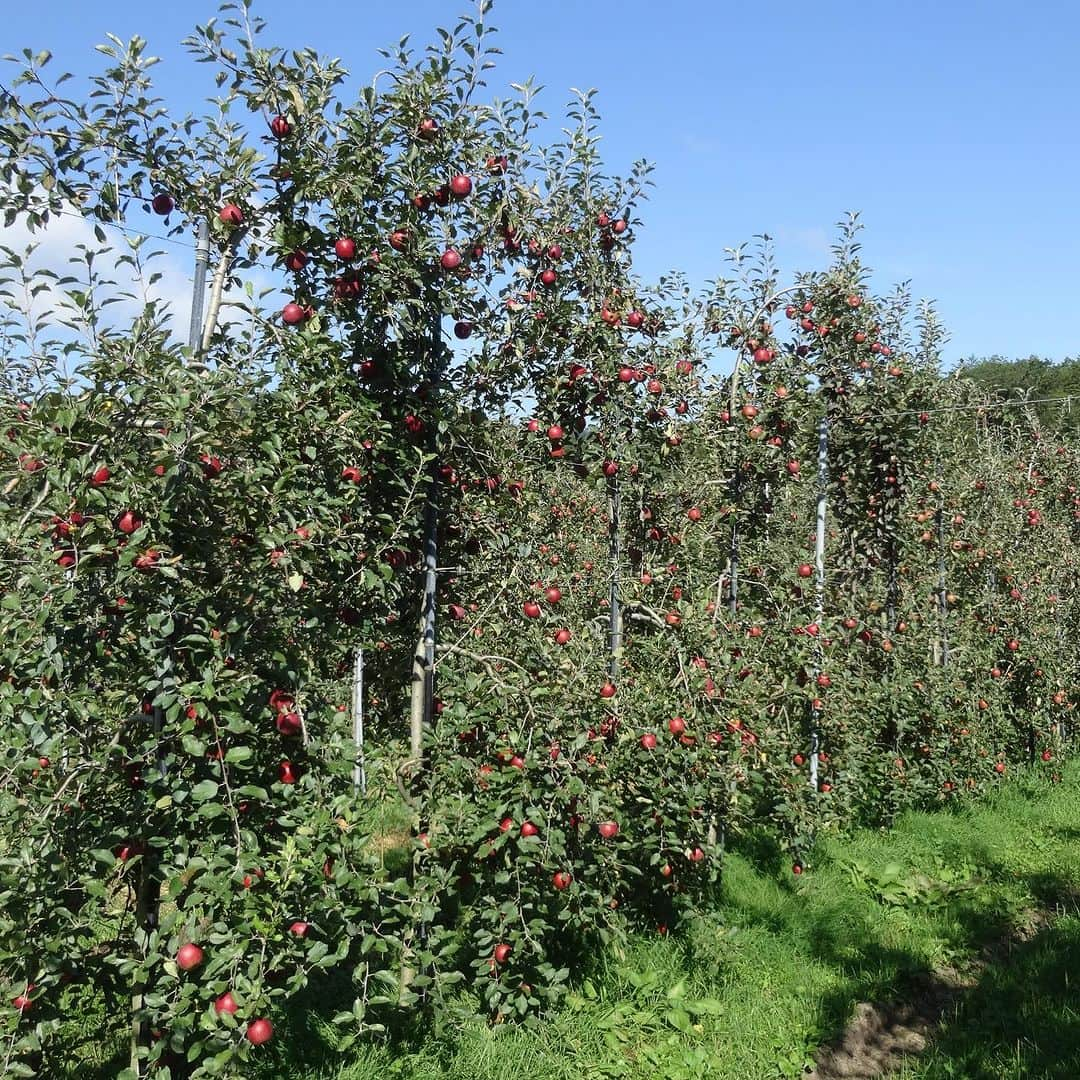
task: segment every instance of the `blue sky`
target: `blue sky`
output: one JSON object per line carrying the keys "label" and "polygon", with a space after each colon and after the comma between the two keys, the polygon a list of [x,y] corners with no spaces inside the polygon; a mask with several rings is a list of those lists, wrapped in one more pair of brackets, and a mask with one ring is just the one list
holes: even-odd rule
{"label": "blue sky", "polygon": [[[818,3],[673,0],[664,3],[497,0],[492,16],[504,54],[489,83],[497,93],[533,74],[546,88],[541,100],[551,114],[559,113],[571,87],[598,87],[608,167],[617,173],[641,156],[655,163],[656,187],[644,208],[635,261],[644,278],[678,267],[699,283],[724,272],[723,250],[764,231],[776,239],[779,265],[791,271],[825,265],[836,219],[851,208],[862,213],[864,254],[879,288],[910,278],[914,295],[933,297],[951,334],[946,360],[982,354],[1065,356],[1079,354],[1073,301],[1080,264],[1080,136],[1080,24],[1073,3],[1037,0],[1023,4],[966,0]],[[190,63],[178,44],[195,23],[215,14],[215,5],[50,0],[44,5],[9,5],[0,34],[0,52],[50,48],[57,68],[81,74],[97,66],[93,47],[108,31],[126,38],[138,32],[164,60],[156,79],[178,112],[198,109],[197,94],[212,92],[203,68]],[[337,55],[363,80],[379,66],[375,50],[409,32],[420,45],[470,5],[464,0],[411,0],[407,5],[357,0],[256,0],[255,11],[269,21],[269,41]]]}

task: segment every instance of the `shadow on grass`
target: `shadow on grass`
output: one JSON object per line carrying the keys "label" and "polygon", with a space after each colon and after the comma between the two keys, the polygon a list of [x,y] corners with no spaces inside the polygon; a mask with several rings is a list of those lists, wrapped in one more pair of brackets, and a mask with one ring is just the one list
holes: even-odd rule
{"label": "shadow on grass", "polygon": [[[976,867],[977,887],[941,898],[895,905],[912,918],[911,948],[881,943],[888,905],[873,895],[874,876],[869,874],[869,885],[839,881],[827,855],[821,861],[820,889],[811,880],[783,875],[767,890],[759,879],[725,884],[723,901],[731,918],[746,927],[757,927],[797,945],[800,951],[843,975],[842,988],[820,995],[813,1024],[824,1044],[843,1032],[861,1001],[885,1006],[912,1002],[933,1031],[942,1024],[923,1060],[908,1066],[902,1076],[930,1080],[1076,1080],[1080,1075],[1080,996],[1076,992],[1080,959],[1080,886],[1077,866],[1019,874],[996,856],[993,842],[975,830],[970,836],[945,835],[936,851],[947,856],[946,864]],[[985,959],[972,988],[951,992],[943,989],[923,946],[931,936],[944,946],[944,956]],[[741,839],[733,848],[754,867],[775,867],[783,862],[779,848],[766,835]],[[1048,826],[1045,832],[1067,842],[1080,838],[1080,830]],[[1044,927],[1031,938],[1025,932],[1025,915]],[[866,1072],[843,1073],[854,1078],[879,1075],[869,1065]],[[1045,914],[1059,919],[1047,927]]]}
{"label": "shadow on grass", "polygon": [[1076,992],[1076,973],[1080,965],[1080,916],[1065,916],[1030,940],[1014,946],[995,963],[988,967],[975,987],[962,996],[955,1010],[947,1015],[924,1060],[904,1073],[912,1080],[954,1080],[959,1077],[969,1080],[1076,1080],[1080,1073],[1080,1000]]}

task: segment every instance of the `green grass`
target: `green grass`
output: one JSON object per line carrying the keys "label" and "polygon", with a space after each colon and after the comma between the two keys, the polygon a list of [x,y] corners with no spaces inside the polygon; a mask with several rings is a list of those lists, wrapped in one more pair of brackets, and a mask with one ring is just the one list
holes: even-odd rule
{"label": "green grass", "polygon": [[[672,938],[635,937],[625,951],[584,958],[571,998],[555,1014],[533,1027],[491,1028],[476,1020],[447,1018],[338,1055],[329,1029],[305,1003],[298,1003],[289,1032],[283,1026],[275,1057],[257,1075],[302,1080],[423,1080],[452,1077],[468,1080],[598,1080],[611,1077],[675,1080],[705,1077],[771,1080],[800,1075],[817,1045],[842,1029],[857,1002],[902,1000],[916,993],[920,974],[944,966],[960,969],[988,945],[994,958],[947,1016],[932,1049],[902,1074],[908,1080],[1080,1077],[1080,1002],[1070,996],[1080,958],[1080,770],[1072,769],[1060,786],[1015,782],[985,803],[960,811],[905,815],[889,833],[865,830],[848,839],[823,840],[813,852],[812,871],[796,879],[787,859],[765,840],[749,840],[728,857],[717,907]],[[1000,943],[1041,908],[1057,916],[1053,924],[1007,950]]]}
{"label": "green grass", "polygon": [[1080,1074],[1080,974],[1080,923],[1074,900],[1071,915],[1064,916],[1033,940],[1012,949],[1005,961],[994,966],[943,1025],[936,1042],[919,1062],[901,1073],[902,1080],[1000,1080],[1075,1080]]}

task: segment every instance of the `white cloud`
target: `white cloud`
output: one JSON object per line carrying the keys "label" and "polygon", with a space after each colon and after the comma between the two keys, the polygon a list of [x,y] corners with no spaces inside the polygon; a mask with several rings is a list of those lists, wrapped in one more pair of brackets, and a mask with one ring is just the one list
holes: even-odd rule
{"label": "white cloud", "polygon": [[[159,219],[148,220],[139,253],[140,266],[136,266],[131,240],[141,234],[132,227],[102,226],[108,250],[94,258],[95,275],[111,284],[101,285],[95,293],[102,323],[112,328],[121,328],[135,318],[149,302],[157,301],[166,318],[166,326],[175,342],[186,343],[189,334],[195,261],[194,236],[169,237]],[[73,331],[63,329],[62,322],[77,311],[67,291],[80,288],[80,284],[57,285],[41,275],[42,271],[87,282],[86,250],[99,252],[104,245],[95,234],[95,224],[71,209],[52,217],[45,227],[31,232],[19,221],[0,234],[0,243],[22,257],[30,246],[33,250],[25,264],[25,276],[34,288],[32,297],[21,284],[9,282],[4,291],[12,299],[8,304],[38,324],[44,337],[70,339]],[[244,313],[225,304],[218,320],[224,326],[242,321]],[[244,276],[254,284],[255,293],[274,284],[269,276],[256,270]],[[212,252],[204,310],[208,303],[216,253]],[[11,266],[2,266],[8,278],[15,276]]]}

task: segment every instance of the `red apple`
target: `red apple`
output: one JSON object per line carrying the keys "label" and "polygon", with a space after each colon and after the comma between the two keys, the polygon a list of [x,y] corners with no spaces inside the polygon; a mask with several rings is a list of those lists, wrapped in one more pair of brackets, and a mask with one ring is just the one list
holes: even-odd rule
{"label": "red apple", "polygon": [[657,745],[657,736],[649,731],[641,736],[639,741],[642,748],[648,750],[654,749]]}
{"label": "red apple", "polygon": [[192,943],[188,943],[181,946],[176,955],[176,962],[178,967],[184,971],[190,971],[202,964],[204,957],[203,950],[197,945]]}
{"label": "red apple", "polygon": [[572,878],[570,873],[566,871],[557,871],[553,876],[552,882],[555,889],[562,891],[568,888],[572,882]]}
{"label": "red apple", "polygon": [[570,641],[572,636],[570,631],[564,628],[558,630],[555,635],[555,640],[557,644],[564,645]]}
{"label": "red apple", "polygon": [[677,736],[683,734],[686,729],[685,720],[680,716],[675,716],[670,719],[668,723],[669,732],[673,735]]}
{"label": "red apple", "polygon": [[345,261],[353,259],[356,254],[356,243],[354,239],[350,237],[340,237],[335,244],[335,252],[338,258]]}
{"label": "red apple", "polygon": [[273,1028],[271,1023],[268,1019],[260,1018],[251,1022],[248,1026],[246,1032],[246,1037],[252,1044],[257,1046],[265,1043],[270,1040],[273,1034]]}
{"label": "red apple", "polygon": [[295,302],[290,302],[283,307],[282,312],[282,318],[286,325],[294,326],[303,322],[305,318],[305,309]]}
{"label": "red apple", "polygon": [[160,561],[161,553],[154,549],[148,549],[136,557],[134,561],[134,565],[137,569],[144,570],[152,569]]}
{"label": "red apple", "polygon": [[279,782],[286,785],[290,785],[296,783],[298,777],[291,761],[284,760],[279,763],[278,777]]}
{"label": "red apple", "polygon": [[452,248],[444,251],[440,258],[440,264],[443,269],[447,271],[453,271],[459,268],[462,262],[462,258],[459,252]]}
{"label": "red apple", "polygon": [[494,948],[493,957],[496,964],[504,964],[512,952],[512,945],[505,943],[500,943]]}
{"label": "red apple", "polygon": [[287,254],[283,262],[288,270],[295,272],[299,272],[306,266],[309,261],[309,255],[301,249],[297,249]]}
{"label": "red apple", "polygon": [[598,822],[597,829],[601,836],[606,839],[610,839],[616,836],[619,831],[619,827],[616,821],[610,820]]}
{"label": "red apple", "polygon": [[204,475],[210,479],[218,477],[221,473],[223,469],[222,462],[218,457],[204,453],[199,456],[199,460],[202,466]]}
{"label": "red apple", "polygon": [[538,827],[530,821],[524,821],[519,832],[522,837],[529,837],[536,836],[539,831]]}
{"label": "red apple", "polygon": [[523,603],[523,611],[526,616],[530,618],[536,618],[540,616],[541,610],[539,604],[534,601],[530,600]]}
{"label": "red apple", "polygon": [[238,1005],[230,990],[216,998],[214,1005],[215,1011],[220,1015],[224,1014],[233,1015],[238,1011]]}
{"label": "red apple", "polygon": [[433,117],[425,117],[420,122],[418,126],[417,133],[418,137],[425,141],[431,141],[437,136],[439,129],[439,124]]}
{"label": "red apple", "polygon": [[293,935],[301,938],[305,937],[309,929],[309,925],[306,921],[298,920],[292,923],[289,928],[289,932]]}
{"label": "red apple", "polygon": [[175,203],[171,196],[165,193],[159,193],[152,198],[151,206],[154,213],[160,216],[167,216],[174,209]]}
{"label": "red apple", "polygon": [[300,715],[293,711],[283,711],[278,714],[275,721],[276,729],[283,735],[289,737],[300,735],[303,731],[303,727]]}
{"label": "red apple", "polygon": [[558,587],[552,586],[545,590],[545,598],[550,605],[558,604],[562,597],[561,591]]}
{"label": "red apple", "polygon": [[455,197],[462,198],[466,197],[471,193],[473,186],[471,179],[468,175],[462,174],[458,174],[451,179],[449,187],[451,192]]}
{"label": "red apple", "polygon": [[142,526],[142,520],[131,511],[126,509],[117,520],[116,526],[118,530],[128,535],[132,534]]}
{"label": "red apple", "polygon": [[219,219],[225,224],[234,227],[240,226],[244,220],[244,214],[240,207],[233,203],[228,203],[223,206],[219,212]]}
{"label": "red apple", "polygon": [[616,693],[616,688],[614,684],[608,681],[601,687],[600,696],[605,699],[609,699],[614,697]]}
{"label": "red apple", "polygon": [[813,576],[814,571],[812,566],[807,563],[799,564],[797,571],[798,576],[805,579]]}

